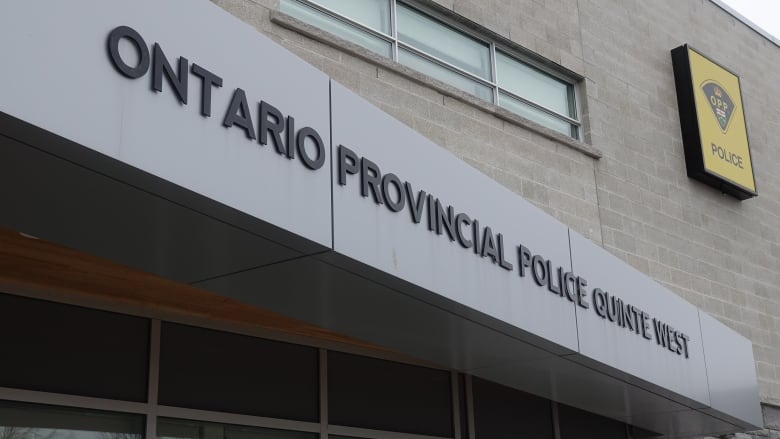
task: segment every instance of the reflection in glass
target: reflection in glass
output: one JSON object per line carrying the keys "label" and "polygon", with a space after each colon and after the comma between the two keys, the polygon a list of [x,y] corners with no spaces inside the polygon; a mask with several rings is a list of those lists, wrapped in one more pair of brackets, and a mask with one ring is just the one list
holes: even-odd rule
{"label": "reflection in glass", "polygon": [[454,437],[451,374],[447,371],[332,351],[328,353],[328,423],[334,425],[442,437]]}
{"label": "reflection in glass", "polygon": [[571,117],[575,117],[574,95],[572,86],[537,69],[514,59],[500,52],[496,52],[496,61],[497,80],[498,86],[515,94],[561,114]]}
{"label": "reflection in glass", "polygon": [[142,415],[125,414],[49,406],[41,406],[30,404],[0,402],[0,439],[143,439],[144,419]]}
{"label": "reflection in glass", "polygon": [[319,389],[318,352],[316,348],[178,324],[164,322],[161,326],[158,403],[164,405],[240,414],[314,422],[319,420]]}
{"label": "reflection in glass", "polygon": [[280,9],[281,11],[310,24],[361,46],[367,49],[386,57],[391,57],[391,43],[368,33],[351,25],[292,0],[280,2]]}
{"label": "reflection in glass", "polygon": [[185,420],[160,418],[157,427],[158,439],[318,439],[319,434],[317,433],[283,430],[255,427],[248,427],[215,423]]}
{"label": "reflection in glass", "polygon": [[577,137],[577,127],[564,120],[560,119],[534,107],[503,93],[500,92],[499,105],[517,114],[568,136]]}
{"label": "reflection in glass", "polygon": [[0,309],[3,313],[0,319],[0,344],[7,353],[0,362],[0,386],[55,393],[72,394],[111,399],[118,399],[142,402],[146,400],[150,323],[148,319],[0,293]]}
{"label": "reflection in glass", "polygon": [[399,49],[399,62],[414,69],[476,96],[489,102],[493,102],[493,95],[492,88],[482,84],[466,76],[444,67],[409,51],[403,49]]}
{"label": "reflection in glass", "polygon": [[390,35],[390,7],[389,0],[314,0],[314,2],[368,27],[386,34]]}
{"label": "reflection in glass", "polygon": [[627,437],[625,425],[617,421],[565,405],[561,404],[558,409],[559,415],[560,439],[626,439]]}
{"label": "reflection in glass", "polygon": [[488,45],[470,37],[399,3],[397,7],[397,23],[399,40],[417,49],[487,80],[491,79],[490,58],[490,51]]}

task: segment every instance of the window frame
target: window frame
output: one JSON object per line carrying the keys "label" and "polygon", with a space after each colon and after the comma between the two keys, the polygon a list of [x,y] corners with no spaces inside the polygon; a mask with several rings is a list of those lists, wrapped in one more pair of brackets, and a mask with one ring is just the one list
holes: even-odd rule
{"label": "window frame", "polygon": [[[579,141],[583,139],[582,107],[578,79],[550,66],[543,61],[539,60],[522,50],[496,38],[490,38],[467,26],[428,7],[416,4],[408,0],[390,0],[390,34],[386,34],[354,20],[318,3],[317,0],[282,0],[296,3],[315,10],[347,25],[366,32],[390,44],[391,59],[399,63],[399,48],[409,51],[413,54],[491,89],[492,100],[486,102],[500,107],[514,114],[517,114],[500,104],[500,94],[503,93],[520,102],[534,109],[567,123],[571,132],[566,136]],[[399,40],[398,33],[397,7],[398,3],[421,14],[426,17],[482,43],[488,47],[490,63],[490,81]],[[497,54],[498,50],[520,64],[524,64],[567,85],[571,91],[574,117],[556,112],[539,103],[499,86],[497,80]],[[561,132],[540,123],[539,124],[560,133]],[[576,131],[576,135],[571,134],[572,127]]]}

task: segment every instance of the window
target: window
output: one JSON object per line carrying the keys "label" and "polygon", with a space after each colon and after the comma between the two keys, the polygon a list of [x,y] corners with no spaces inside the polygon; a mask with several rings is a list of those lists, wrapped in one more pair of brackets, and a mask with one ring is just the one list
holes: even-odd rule
{"label": "window", "polygon": [[0,293],[0,309],[3,313],[0,323],[0,341],[5,353],[0,361],[0,386],[22,389],[144,402],[147,396],[148,359],[150,332],[150,322],[146,319]]}
{"label": "window", "polygon": [[620,422],[587,412],[568,406],[561,404],[558,409],[559,413],[559,426],[561,439],[626,439],[626,426]]}
{"label": "window", "polygon": [[510,50],[500,47],[495,43],[446,23],[410,5],[397,0],[281,0],[281,11],[437,79],[563,134],[579,139],[580,127],[573,83],[513,55]]}
{"label": "window", "polygon": [[143,415],[131,414],[123,414],[101,411],[72,408],[11,402],[0,402],[0,436],[6,439],[143,439],[145,423]]}
{"label": "window", "polygon": [[319,397],[318,352],[315,348],[177,324],[163,323],[161,333],[159,383],[159,404],[198,409],[313,422],[319,420]]}
{"label": "window", "polygon": [[157,431],[157,439],[319,439],[318,433],[245,426],[206,422],[164,418],[158,418]]}
{"label": "window", "polygon": [[355,427],[441,437],[453,437],[452,386],[450,373],[446,371],[337,352],[328,352],[328,422],[333,425]]}
{"label": "window", "polygon": [[473,378],[472,387],[474,406],[474,417],[476,438],[509,439],[525,437],[540,439],[550,439],[554,438],[551,405],[549,400],[481,379]]}

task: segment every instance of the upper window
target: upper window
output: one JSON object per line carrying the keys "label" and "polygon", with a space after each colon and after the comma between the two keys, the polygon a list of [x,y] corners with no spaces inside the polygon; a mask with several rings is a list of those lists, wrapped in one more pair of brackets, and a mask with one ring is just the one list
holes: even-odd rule
{"label": "upper window", "polygon": [[565,79],[512,55],[508,50],[503,50],[493,42],[449,24],[398,0],[281,0],[281,10],[286,13],[435,78],[487,101],[498,105],[547,127],[576,139],[580,139],[580,127],[573,83]]}

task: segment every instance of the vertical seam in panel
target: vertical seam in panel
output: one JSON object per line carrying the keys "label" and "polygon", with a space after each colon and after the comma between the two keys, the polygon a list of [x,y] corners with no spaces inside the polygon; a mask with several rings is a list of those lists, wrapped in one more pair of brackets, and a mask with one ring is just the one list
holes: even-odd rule
{"label": "vertical seam in panel", "polygon": [[[575,326],[577,342],[577,353],[581,352],[579,332],[578,321],[578,307],[577,303],[574,303],[575,319]],[[567,235],[569,252],[570,262],[570,267],[573,274],[575,271],[573,261],[573,256],[571,238],[571,229],[567,227]]]}
{"label": "vertical seam in panel", "polygon": [[553,430],[554,439],[561,439],[560,428],[559,408],[558,403],[554,401],[550,401],[552,418]]}
{"label": "vertical seam in panel", "polygon": [[330,146],[330,186],[331,230],[331,250],[335,250],[335,221],[334,198],[334,180],[333,157],[334,150],[333,147],[333,109],[332,88],[333,80],[329,78],[329,114]]}
{"label": "vertical seam in panel", "polygon": [[320,439],[327,439],[328,431],[328,388],[327,357],[327,350],[323,348],[320,348],[318,357],[319,363],[319,400],[320,422]]}
{"label": "vertical seam in panel", "polygon": [[160,351],[161,337],[161,321],[158,319],[152,319],[150,329],[149,363],[148,376],[148,386],[147,399],[148,409],[146,415],[146,439],[155,439],[157,436],[156,428],[157,424],[157,410],[158,404],[159,382]]}
{"label": "vertical seam in panel", "polygon": [[466,375],[466,382],[465,388],[466,394],[468,429],[469,435],[468,439],[476,439],[475,415],[474,410],[474,401],[473,394],[472,375]]}
{"label": "vertical seam in panel", "polygon": [[711,394],[710,385],[709,375],[707,367],[706,349],[704,343],[705,343],[703,335],[701,316],[702,311],[697,308],[697,316],[699,323],[699,334],[701,342],[701,348],[704,366],[705,377],[706,381],[708,397],[708,406],[711,407],[713,403]]}
{"label": "vertical seam in panel", "polygon": [[455,371],[450,371],[451,383],[451,391],[452,419],[453,433],[454,439],[461,439],[462,435],[461,428],[460,398],[459,391],[459,374]]}

